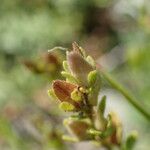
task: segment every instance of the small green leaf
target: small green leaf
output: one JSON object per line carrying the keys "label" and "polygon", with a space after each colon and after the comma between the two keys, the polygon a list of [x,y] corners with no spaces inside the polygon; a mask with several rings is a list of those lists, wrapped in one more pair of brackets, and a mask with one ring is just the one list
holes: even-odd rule
{"label": "small green leaf", "polygon": [[98,105],[98,110],[99,114],[103,116],[104,114],[105,109],[106,105],[106,96],[103,96],[101,100]]}
{"label": "small green leaf", "polygon": [[107,129],[107,130],[103,132],[98,130],[93,129],[89,129],[87,132],[87,133],[92,135],[102,137],[100,138],[105,138],[109,136],[113,133],[113,129],[112,128],[110,129],[111,128]]}
{"label": "small green leaf", "polygon": [[89,134],[97,136],[102,136],[102,132],[94,129],[90,129],[86,132]]}
{"label": "small green leaf", "polygon": [[71,93],[71,97],[74,101],[78,102],[82,101],[82,94],[79,90],[78,92],[78,89],[76,89]]}
{"label": "small green leaf", "polygon": [[70,72],[69,69],[67,62],[68,61],[63,61],[63,67],[66,72]]}
{"label": "small green leaf", "polygon": [[54,99],[58,99],[56,95],[55,94],[53,89],[49,89],[48,92],[48,96]]}
{"label": "small green leaf", "polygon": [[112,126],[108,128],[107,128],[103,135],[105,137],[107,137],[113,134],[115,130]]}
{"label": "small green leaf", "polygon": [[97,72],[92,72],[91,75],[89,73],[89,83],[91,83],[90,91],[88,96],[89,100],[89,103],[92,105],[96,106],[97,105],[97,101],[99,93],[101,86],[101,78],[100,74],[96,71]]}
{"label": "small green leaf", "polygon": [[95,70],[90,72],[89,71],[88,78],[88,82],[91,87],[96,81],[97,75],[97,70]]}
{"label": "small green leaf", "polygon": [[81,47],[79,47],[79,48],[81,52],[83,57],[86,58],[86,54],[85,50]]}
{"label": "small green leaf", "polygon": [[66,102],[62,102],[61,104],[60,102],[59,108],[65,111],[74,111],[75,109],[74,105],[73,105],[70,103]]}
{"label": "small green leaf", "polygon": [[111,127],[112,125],[112,118],[110,114],[109,113],[107,118],[108,118],[107,128]]}
{"label": "small green leaf", "polygon": [[73,76],[69,73],[64,71],[61,72],[61,73],[63,77],[67,78],[67,79],[69,82],[77,84],[78,82],[78,80]]}
{"label": "small green leaf", "polygon": [[132,133],[127,137],[126,144],[126,149],[128,150],[132,150],[135,144],[137,137],[138,136],[136,131],[132,131]]}
{"label": "small green leaf", "polygon": [[105,130],[107,125],[107,121],[105,117],[104,116],[105,109],[106,105],[106,96],[103,96],[97,107],[97,118],[100,123],[99,126],[100,129],[104,131]]}
{"label": "small green leaf", "polygon": [[95,68],[96,65],[94,60],[91,56],[87,56],[87,58],[86,59],[89,64]]}

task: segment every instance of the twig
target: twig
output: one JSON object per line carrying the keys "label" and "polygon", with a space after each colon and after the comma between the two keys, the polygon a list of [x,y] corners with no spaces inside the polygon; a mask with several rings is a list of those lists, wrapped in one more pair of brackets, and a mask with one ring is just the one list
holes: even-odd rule
{"label": "twig", "polygon": [[110,85],[121,93],[131,105],[137,109],[143,116],[149,120],[150,120],[150,113],[145,110],[146,109],[142,107],[141,104],[139,104],[137,99],[129,93],[127,89],[124,87],[117,81],[108,73],[104,71],[101,71],[101,72],[103,76],[110,84]]}

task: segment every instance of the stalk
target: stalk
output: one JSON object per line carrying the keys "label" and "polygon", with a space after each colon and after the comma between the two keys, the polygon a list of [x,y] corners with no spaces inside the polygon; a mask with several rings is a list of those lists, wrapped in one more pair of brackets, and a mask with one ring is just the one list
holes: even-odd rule
{"label": "stalk", "polygon": [[148,120],[150,121],[150,113],[146,111],[144,107],[141,106],[141,104],[139,104],[137,99],[131,94],[130,93],[125,87],[124,87],[116,80],[108,73],[104,71],[101,71],[102,74],[105,79],[109,82],[111,86],[121,93],[132,106],[139,112]]}

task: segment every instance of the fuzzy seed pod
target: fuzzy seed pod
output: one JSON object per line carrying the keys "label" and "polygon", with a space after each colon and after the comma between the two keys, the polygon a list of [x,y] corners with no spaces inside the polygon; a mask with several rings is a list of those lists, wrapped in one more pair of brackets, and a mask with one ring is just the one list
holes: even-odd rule
{"label": "fuzzy seed pod", "polygon": [[54,92],[58,99],[62,102],[66,102],[71,104],[77,109],[79,109],[80,108],[79,103],[75,102],[71,97],[71,93],[77,88],[77,85],[69,83],[65,81],[60,80],[56,80],[53,82],[53,86],[52,84]]}
{"label": "fuzzy seed pod", "polygon": [[70,70],[73,75],[78,79],[81,84],[81,85],[86,86],[87,86],[88,83],[87,80],[88,73],[92,71],[93,69],[93,68],[79,53],[75,51],[71,51],[73,52],[69,52],[67,55],[67,60],[69,67]]}
{"label": "fuzzy seed pod", "polygon": [[88,128],[89,130],[90,124],[84,121],[71,119],[72,118],[69,118],[64,120],[64,124],[67,128],[70,133],[78,139],[81,140],[88,140],[90,137],[87,133]]}

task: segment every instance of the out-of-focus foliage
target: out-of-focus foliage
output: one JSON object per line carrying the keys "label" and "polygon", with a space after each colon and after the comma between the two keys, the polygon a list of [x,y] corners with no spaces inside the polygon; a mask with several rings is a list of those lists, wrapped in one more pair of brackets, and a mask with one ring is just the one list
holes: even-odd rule
{"label": "out-of-focus foliage", "polygon": [[[49,80],[49,85],[52,78],[51,73],[38,75],[30,71],[22,64],[22,60],[34,62],[42,64],[41,54],[47,53],[47,50],[55,46],[60,46],[69,47],[73,41],[78,41],[81,46],[88,50],[88,53],[97,58],[106,53],[113,52],[116,46],[123,55],[123,62],[118,63],[113,70],[114,75],[123,83],[139,98],[146,109],[150,109],[150,91],[149,93],[150,85],[150,43],[150,0],[111,0],[113,1],[105,0],[32,0],[1,0],[0,5],[0,149],[5,150],[10,149],[14,150],[27,149],[58,149],[63,147],[66,149],[65,144],[57,137],[62,131],[57,130],[61,128],[59,114],[60,113],[55,105],[50,102],[46,92],[48,88],[47,84]],[[140,150],[145,150],[149,149],[148,141],[149,137],[148,131],[150,125],[134,112],[131,114],[131,122],[135,122],[140,126],[142,139],[143,143],[136,149]],[[115,59],[120,61],[120,55],[114,53]],[[53,126],[57,128],[53,131]],[[110,58],[105,61],[110,61]],[[42,140],[38,140],[42,137]]]}

